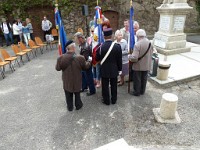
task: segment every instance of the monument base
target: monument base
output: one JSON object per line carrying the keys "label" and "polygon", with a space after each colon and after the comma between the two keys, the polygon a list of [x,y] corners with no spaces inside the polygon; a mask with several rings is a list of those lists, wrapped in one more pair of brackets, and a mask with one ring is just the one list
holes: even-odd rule
{"label": "monument base", "polygon": [[156,49],[158,53],[165,55],[172,55],[186,52],[190,52],[191,50],[191,48],[190,47],[180,48],[168,50],[167,49],[163,49],[159,47],[155,46]]}
{"label": "monument base", "polygon": [[165,119],[160,116],[160,108],[154,108],[153,111],[156,121],[161,123],[165,123],[176,124],[181,123],[181,120],[179,116],[177,111],[176,110],[175,117],[174,119]]}

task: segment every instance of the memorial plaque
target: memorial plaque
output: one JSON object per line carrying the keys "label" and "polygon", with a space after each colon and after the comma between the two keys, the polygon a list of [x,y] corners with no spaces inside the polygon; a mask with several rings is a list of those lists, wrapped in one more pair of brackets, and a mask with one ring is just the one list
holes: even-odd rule
{"label": "memorial plaque", "polygon": [[159,29],[160,28],[159,30],[165,31],[169,31],[170,27],[170,17],[168,16],[161,16],[160,21]]}
{"label": "memorial plaque", "polygon": [[173,30],[176,31],[182,31],[184,28],[185,21],[185,17],[181,16],[178,16],[174,17],[174,25]]}
{"label": "memorial plaque", "polygon": [[169,38],[167,36],[159,35],[161,34],[156,34],[155,36],[154,45],[161,48],[166,48],[166,43],[167,43]]}
{"label": "memorial plaque", "polygon": [[166,48],[166,42],[165,42],[161,40],[155,39],[154,44],[156,46],[162,48]]}

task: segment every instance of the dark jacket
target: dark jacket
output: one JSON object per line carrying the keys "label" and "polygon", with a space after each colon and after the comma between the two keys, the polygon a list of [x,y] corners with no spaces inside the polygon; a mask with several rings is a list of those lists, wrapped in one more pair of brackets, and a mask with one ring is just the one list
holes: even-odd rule
{"label": "dark jacket", "polygon": [[[110,53],[106,60],[104,62],[101,66],[100,68],[101,70],[101,76],[105,78],[114,78],[118,76],[118,71],[121,71],[122,69],[122,53],[121,46],[118,44],[114,44],[113,48]],[[105,41],[102,45],[97,51],[96,57],[96,61],[101,61],[104,57],[109,49],[112,43],[111,39],[110,41]]]}
{"label": "dark jacket", "polygon": [[89,56],[93,56],[91,54],[91,46],[87,43],[85,42],[79,46],[80,48],[80,55],[83,55],[85,58],[87,62]]}
{"label": "dark jacket", "polygon": [[57,71],[61,71],[62,69],[62,74],[63,86],[64,90],[68,91],[69,92],[80,92],[82,85],[82,76],[81,71],[84,70],[88,69],[90,66],[90,62],[86,62],[85,58],[84,57],[80,55],[76,55],[76,54],[71,52],[67,52],[67,53],[61,56],[57,59],[56,69]]}

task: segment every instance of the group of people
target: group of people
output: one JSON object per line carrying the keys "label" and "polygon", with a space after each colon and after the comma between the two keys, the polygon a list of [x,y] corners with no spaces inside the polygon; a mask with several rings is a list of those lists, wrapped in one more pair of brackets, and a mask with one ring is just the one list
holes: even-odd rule
{"label": "group of people", "polygon": [[[33,27],[30,19],[28,18],[25,19],[25,21],[21,21],[21,19],[19,18],[15,20],[11,23],[10,23],[4,18],[2,18],[2,22],[0,26],[1,29],[0,32],[2,32],[1,36],[5,35],[4,36],[6,43],[7,47],[8,46],[12,44],[18,44],[18,42],[24,42],[28,47],[28,40],[34,40],[33,31]],[[46,36],[47,34],[51,34],[52,23],[48,20],[46,16],[45,15],[42,21],[42,24],[41,24],[44,35],[44,39],[46,42]],[[1,46],[3,46],[3,37],[1,37]]]}
{"label": "group of people", "polygon": [[[98,43],[97,41],[98,37],[95,33],[96,28],[92,26],[90,30],[91,36],[86,39],[82,33],[78,32],[74,35],[76,41],[69,40],[66,45],[66,49],[67,53],[59,57],[57,61],[56,68],[57,71],[62,71],[63,87],[65,92],[68,111],[73,111],[73,94],[75,94],[75,106],[78,111],[83,105],[80,95],[80,92],[84,92],[85,90],[89,88],[88,96],[92,95],[96,93],[96,88],[101,86],[102,90],[102,103],[108,105],[112,104],[116,104],[117,100],[117,87],[124,85],[124,77],[127,75],[131,76],[133,81],[133,92],[131,92],[132,95],[137,96],[145,94],[148,72],[151,67],[151,58],[153,51],[153,47],[150,41],[146,38],[146,34],[145,30],[139,28],[138,22],[134,21],[135,43],[134,50],[130,53],[129,44],[129,39],[130,35],[129,30],[129,20],[124,20],[124,28],[116,31],[113,39],[113,31],[110,24],[109,20],[105,20],[102,24],[102,27],[104,39],[104,43]],[[80,55],[75,53],[76,48],[75,43],[78,43],[80,51]],[[118,76],[120,76],[120,80],[118,82]]]}
{"label": "group of people", "polygon": [[17,19],[13,21],[13,24],[9,23],[5,18],[2,18],[2,22],[0,27],[2,32],[4,36],[6,41],[6,45],[8,46],[12,44],[15,44],[19,42],[24,41],[26,45],[28,45],[28,41],[29,39],[33,39],[33,27],[30,19],[28,18],[26,18],[26,20],[22,22],[21,19]]}

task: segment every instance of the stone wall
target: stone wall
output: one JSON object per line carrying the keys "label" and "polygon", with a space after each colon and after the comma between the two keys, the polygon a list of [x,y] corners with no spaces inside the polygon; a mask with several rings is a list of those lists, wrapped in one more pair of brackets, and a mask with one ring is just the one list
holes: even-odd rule
{"label": "stone wall", "polygon": [[[134,0],[133,4],[134,8],[134,19],[138,21],[140,25],[140,28],[142,28],[146,30],[148,34],[148,35],[152,35],[158,30],[159,20],[159,16],[160,18],[158,11],[155,9],[158,7],[162,4],[163,0]],[[85,25],[86,21],[85,17],[81,15],[81,9],[71,12],[69,16],[64,16],[63,18],[68,37],[73,37],[73,35],[77,30],[78,28],[82,28],[85,32],[86,34],[86,29]],[[110,6],[106,9],[119,12],[120,17],[119,18],[119,28],[123,27],[123,21],[125,18],[129,19],[129,17],[130,1],[125,0],[121,0],[120,3],[116,4],[114,3],[110,3]],[[185,31],[188,32],[195,32],[200,31],[200,24],[199,26],[197,22],[198,12],[196,11],[195,4],[195,0],[188,0],[189,5],[193,7],[193,10],[187,15]],[[91,10],[90,13],[88,17],[88,22],[93,19],[95,12],[95,10]]]}
{"label": "stone wall", "polygon": [[[153,34],[158,30],[159,24],[159,19],[160,17],[158,12],[156,8],[160,6],[162,4],[163,0],[137,0],[133,2],[134,10],[134,19],[138,21],[140,25],[140,28],[142,28],[146,30],[148,34]],[[187,16],[185,27],[185,31],[188,32],[200,32],[200,24],[199,26],[197,22],[198,12],[196,11],[195,4],[195,0],[188,0],[188,3],[193,9]],[[125,7],[123,6],[121,6],[120,13],[121,11],[121,15],[120,26],[123,26],[123,18],[129,18],[129,10],[130,4],[127,0],[125,3]]]}

